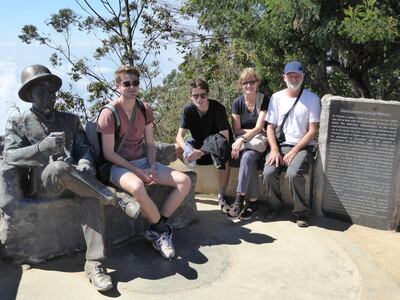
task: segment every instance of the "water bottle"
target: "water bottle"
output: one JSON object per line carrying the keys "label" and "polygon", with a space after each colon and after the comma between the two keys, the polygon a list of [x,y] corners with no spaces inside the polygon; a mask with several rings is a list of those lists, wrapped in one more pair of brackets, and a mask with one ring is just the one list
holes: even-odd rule
{"label": "water bottle", "polygon": [[183,155],[184,159],[186,163],[189,167],[194,167],[196,164],[196,160],[188,161],[187,158],[193,151],[193,147],[192,146],[189,142],[185,142],[185,147]]}

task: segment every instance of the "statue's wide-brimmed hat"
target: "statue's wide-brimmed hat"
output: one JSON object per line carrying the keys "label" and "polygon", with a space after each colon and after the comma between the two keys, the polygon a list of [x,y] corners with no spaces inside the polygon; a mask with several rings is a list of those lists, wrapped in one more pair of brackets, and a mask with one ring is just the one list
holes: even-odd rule
{"label": "statue's wide-brimmed hat", "polygon": [[21,76],[21,83],[22,85],[18,93],[19,97],[23,100],[27,102],[32,102],[32,99],[30,99],[28,92],[33,84],[42,81],[46,81],[50,83],[52,88],[54,92],[59,90],[62,84],[62,80],[57,76],[51,73],[49,69],[42,65],[32,65],[27,67],[22,71]]}

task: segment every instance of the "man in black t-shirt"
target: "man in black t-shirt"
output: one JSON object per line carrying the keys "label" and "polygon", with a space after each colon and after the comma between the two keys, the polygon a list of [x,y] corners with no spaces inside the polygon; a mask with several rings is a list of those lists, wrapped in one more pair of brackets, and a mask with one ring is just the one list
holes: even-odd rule
{"label": "man in black t-shirt", "polygon": [[[224,105],[217,101],[208,99],[209,88],[207,82],[203,79],[196,79],[190,82],[191,103],[186,104],[183,108],[181,115],[179,129],[177,134],[176,141],[179,147],[187,152],[185,148],[192,147],[193,150],[186,158],[189,163],[193,161],[200,165],[208,165],[213,164],[210,154],[203,152],[201,149],[206,138],[212,135],[219,133],[224,136],[227,141],[229,141],[229,133],[230,129],[226,111]],[[229,162],[227,161],[224,169],[218,169],[218,185],[219,183],[218,200],[224,213],[228,208],[224,197],[230,174],[229,166]],[[193,139],[185,143],[185,135],[188,129]]]}

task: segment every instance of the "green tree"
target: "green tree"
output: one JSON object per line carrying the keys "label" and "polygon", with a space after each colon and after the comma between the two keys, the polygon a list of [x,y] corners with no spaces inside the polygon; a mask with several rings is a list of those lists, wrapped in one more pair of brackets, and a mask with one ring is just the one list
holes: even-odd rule
{"label": "green tree", "polygon": [[[142,89],[151,89],[153,85],[152,79],[159,74],[159,61],[153,58],[169,43],[181,35],[183,31],[179,29],[176,17],[177,9],[166,1],[146,0],[137,0],[133,1],[123,0],[116,1],[106,0],[99,0],[96,6],[93,1],[81,0],[75,0],[86,16],[82,16],[70,9],[61,9],[50,17],[45,23],[54,33],[48,34],[39,32],[35,25],[25,25],[19,38],[24,42],[28,44],[36,41],[54,50],[50,58],[51,65],[65,65],[70,68],[69,75],[73,81],[79,81],[84,77],[90,80],[88,87],[89,97],[88,101],[93,104],[93,109],[97,110],[98,106],[103,104],[115,96],[116,92],[110,79],[103,75],[99,70],[103,60],[108,59],[114,62],[115,67],[124,64],[134,65],[139,68],[142,74]],[[74,50],[73,35],[79,32],[90,36],[99,42],[92,56],[77,56]],[[64,91],[59,95],[66,101],[57,103],[63,109],[74,111],[87,119],[85,100],[70,91]]]}
{"label": "green tree", "polygon": [[157,86],[152,89],[145,92],[144,97],[147,99],[153,99],[153,103],[156,103],[157,109],[154,111],[155,115],[155,135],[157,139],[163,141],[163,142],[174,143],[179,124],[180,113],[183,106],[189,99],[189,96],[187,84],[187,79],[182,72],[180,72],[173,70],[170,74],[165,77],[162,85]]}
{"label": "green tree", "polygon": [[[400,6],[398,1],[388,0],[377,1],[373,0],[356,1],[302,0],[285,1],[277,0],[248,0],[232,1],[188,0],[182,10],[186,14],[197,17],[202,30],[210,35],[200,34],[204,41],[201,47],[213,50],[212,44],[217,40],[219,44],[231,45],[238,43],[242,45],[241,49],[233,55],[239,59],[244,52],[248,54],[249,61],[242,63],[257,66],[267,81],[269,88],[274,91],[282,84],[281,77],[282,67],[286,61],[293,59],[302,61],[307,71],[307,84],[319,94],[340,92],[350,96],[356,96],[394,99],[400,95],[399,84],[392,76],[399,73],[400,48],[399,23]],[[203,63],[212,63],[212,59]]]}

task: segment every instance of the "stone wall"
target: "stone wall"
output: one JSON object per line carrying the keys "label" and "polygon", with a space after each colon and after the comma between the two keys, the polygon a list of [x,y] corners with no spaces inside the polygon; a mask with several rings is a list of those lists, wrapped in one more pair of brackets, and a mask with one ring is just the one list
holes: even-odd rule
{"label": "stone wall", "polygon": [[[196,165],[193,169],[197,174],[197,182],[195,190],[197,193],[212,194],[217,194],[218,190],[218,181],[216,168],[212,165]],[[236,193],[239,164],[236,160],[231,164],[230,172],[230,176],[226,192],[226,195],[230,197],[235,197]],[[258,200],[268,203],[268,194],[263,183],[262,170],[263,172],[263,164],[260,164],[258,171],[259,195]],[[282,195],[285,204],[291,206],[293,202],[288,185],[287,180],[284,180],[285,173],[283,172],[280,180]],[[309,198],[311,197],[312,189],[312,169],[310,169],[310,173],[305,176],[306,182],[306,192]],[[179,159],[173,164],[180,167],[183,163]]]}

